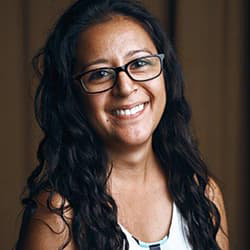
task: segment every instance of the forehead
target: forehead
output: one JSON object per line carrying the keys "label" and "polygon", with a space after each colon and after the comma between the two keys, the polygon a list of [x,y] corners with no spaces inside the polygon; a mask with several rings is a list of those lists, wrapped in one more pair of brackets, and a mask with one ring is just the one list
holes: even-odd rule
{"label": "forehead", "polygon": [[97,57],[111,58],[115,56],[126,57],[129,51],[133,51],[140,50],[144,49],[150,51],[150,53],[158,53],[153,42],[147,31],[145,29],[140,23],[136,21],[131,18],[122,16],[114,16],[107,21],[90,26],[89,28],[81,33],[78,40],[76,51],[78,59],[82,61],[93,59]]}

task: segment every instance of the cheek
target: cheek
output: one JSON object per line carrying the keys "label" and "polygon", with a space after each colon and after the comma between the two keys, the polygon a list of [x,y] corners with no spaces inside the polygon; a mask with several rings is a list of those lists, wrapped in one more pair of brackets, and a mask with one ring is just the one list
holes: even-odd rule
{"label": "cheek", "polygon": [[155,89],[156,105],[156,119],[159,120],[160,120],[163,113],[165,109],[167,101],[167,92],[165,84],[164,78],[162,77],[160,82],[159,82],[157,86],[158,86],[156,90]]}
{"label": "cheek", "polygon": [[163,95],[166,95],[166,85],[163,73],[160,78],[160,88],[162,92]]}
{"label": "cheek", "polygon": [[161,77],[160,92],[162,100],[163,102],[164,100],[164,107],[165,107],[167,99],[167,91],[165,81],[163,74]]}
{"label": "cheek", "polygon": [[167,95],[166,90],[165,81],[163,76],[162,76],[157,80],[159,81],[155,81],[151,86],[151,91],[153,94],[158,105],[163,106],[164,106],[165,108]]}
{"label": "cheek", "polygon": [[95,127],[99,126],[97,125],[104,122],[109,122],[108,118],[104,116],[105,112],[104,113],[105,102],[105,98],[101,98],[103,97],[101,95],[97,96],[92,95],[94,96],[85,96],[84,101],[84,111],[86,114],[88,119],[93,126]]}

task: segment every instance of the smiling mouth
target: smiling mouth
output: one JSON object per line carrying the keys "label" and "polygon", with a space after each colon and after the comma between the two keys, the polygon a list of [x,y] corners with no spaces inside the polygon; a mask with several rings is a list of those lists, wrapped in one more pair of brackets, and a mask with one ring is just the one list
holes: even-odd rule
{"label": "smiling mouth", "polygon": [[113,111],[113,114],[118,117],[125,117],[123,118],[128,117],[137,116],[139,114],[144,110],[146,105],[148,104],[146,103],[142,103],[140,104],[139,104],[135,106],[130,109],[126,108],[127,109],[117,109]]}

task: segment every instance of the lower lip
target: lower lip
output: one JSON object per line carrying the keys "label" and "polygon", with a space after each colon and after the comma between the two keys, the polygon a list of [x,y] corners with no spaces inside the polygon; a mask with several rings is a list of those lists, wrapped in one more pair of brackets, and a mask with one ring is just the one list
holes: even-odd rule
{"label": "lower lip", "polygon": [[116,116],[114,117],[122,120],[127,120],[134,119],[141,115],[145,110],[148,105],[148,101],[147,103],[144,103],[144,106],[142,110],[132,115],[119,115],[115,114],[114,116]]}

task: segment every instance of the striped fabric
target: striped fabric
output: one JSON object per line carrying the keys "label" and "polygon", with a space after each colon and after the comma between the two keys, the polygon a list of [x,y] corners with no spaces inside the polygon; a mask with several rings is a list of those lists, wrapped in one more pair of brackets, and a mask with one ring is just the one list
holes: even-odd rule
{"label": "striped fabric", "polygon": [[129,243],[129,250],[192,250],[192,249],[188,242],[186,237],[186,233],[185,233],[187,229],[186,225],[178,209],[174,203],[173,205],[173,211],[171,224],[169,232],[169,235],[165,236],[162,240],[155,242],[148,243],[141,241],[137,239],[132,235],[121,225],[120,226],[122,230],[126,236]]}
{"label": "striped fabric", "polygon": [[129,241],[130,249],[133,250],[140,250],[138,249],[145,250],[165,250],[166,248],[165,246],[167,242],[168,238],[168,236],[165,236],[162,240],[155,242],[149,243],[141,241],[137,239],[128,232],[124,227],[120,225],[121,228],[127,237],[128,241]]}
{"label": "striped fabric", "polygon": [[166,236],[161,240],[157,242],[151,243],[149,243],[143,242],[139,240],[134,237],[133,237],[137,243],[142,249],[149,250],[160,250],[164,248],[164,244],[167,242],[168,236]]}

